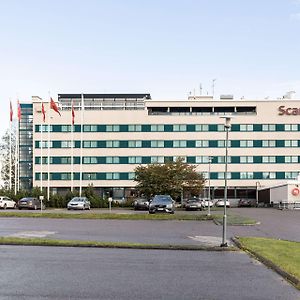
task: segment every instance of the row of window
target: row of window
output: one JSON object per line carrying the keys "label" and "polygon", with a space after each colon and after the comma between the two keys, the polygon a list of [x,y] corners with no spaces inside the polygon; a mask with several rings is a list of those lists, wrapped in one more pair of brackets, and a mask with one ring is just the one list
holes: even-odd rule
{"label": "row of window", "polygon": [[[227,172],[227,179],[233,179],[231,180],[240,179],[244,180],[251,179],[256,179],[254,180],[263,179],[293,179],[298,176],[298,172]],[[86,173],[82,173],[82,179],[90,181],[95,180],[132,180],[136,177],[134,172],[98,172],[88,173],[84,172]],[[68,172],[62,173],[54,172],[50,174],[50,180],[71,180],[71,174],[73,173]],[[216,180],[225,178],[224,172],[210,172],[210,178]],[[80,180],[80,173],[76,172],[73,175],[73,180]],[[43,172],[42,176],[42,180],[48,180],[48,174]],[[40,180],[40,173],[35,173],[35,180]]]}
{"label": "row of window", "polygon": [[[225,147],[225,140],[134,140],[130,141],[120,140],[84,140],[83,143],[83,148],[209,148],[207,147],[214,148],[218,147],[222,148]],[[300,140],[228,140],[228,146],[232,148],[244,148],[261,147],[265,148],[270,147],[300,147]],[[73,141],[67,140],[61,141],[57,141],[53,140],[55,141],[50,141],[50,148],[80,148],[80,141]],[[48,141],[35,141],[35,148],[41,148],[39,147],[48,148]]]}
{"label": "row of window", "polygon": [[[224,131],[224,124],[155,124],[133,124],[131,125],[83,125],[83,131],[86,132],[197,132],[220,131]],[[247,132],[256,131],[254,132],[261,131],[271,132],[274,131],[300,131],[300,124],[231,124],[231,131],[238,131]],[[73,129],[70,125],[50,125],[50,132],[71,132],[72,130],[75,132],[81,132],[81,125],[73,125]],[[48,125],[35,125],[35,132],[42,132],[40,131],[47,132],[48,130]]]}
{"label": "row of window", "polygon": [[[161,163],[165,163],[169,161],[176,161],[177,156],[85,156],[81,159],[83,164],[138,164]],[[243,163],[241,164],[264,163],[300,163],[300,156],[228,156],[228,162],[232,164]],[[205,164],[209,163],[209,156],[182,156],[183,160],[188,163],[195,164]],[[50,164],[71,164],[71,157],[67,156],[61,157],[50,157]],[[211,162],[212,164],[225,163],[225,156],[214,156]],[[80,164],[80,156],[73,156],[73,164]],[[41,157],[35,157],[35,164],[41,164]],[[48,164],[48,158],[44,156],[42,159],[43,164]]]}

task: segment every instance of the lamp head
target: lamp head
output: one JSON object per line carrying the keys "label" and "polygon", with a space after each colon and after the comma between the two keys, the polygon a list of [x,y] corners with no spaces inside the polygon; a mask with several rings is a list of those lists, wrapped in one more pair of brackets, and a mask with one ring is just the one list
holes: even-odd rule
{"label": "lamp head", "polygon": [[224,116],[225,117],[221,117],[219,118],[225,119],[225,125],[224,125],[226,129],[229,129],[231,126],[231,121],[232,117]]}

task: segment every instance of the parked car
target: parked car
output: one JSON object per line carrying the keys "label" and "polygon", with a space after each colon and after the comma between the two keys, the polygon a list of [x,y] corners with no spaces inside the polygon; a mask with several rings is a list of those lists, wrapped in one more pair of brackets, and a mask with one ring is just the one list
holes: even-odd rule
{"label": "parked car", "polygon": [[[216,201],[215,206],[218,207],[224,207],[225,202],[224,199],[220,199]],[[226,207],[230,207],[230,203],[229,200],[226,200]]]}
{"label": "parked car", "polygon": [[239,200],[238,205],[240,207],[252,207],[256,206],[256,199],[251,199],[243,198]]}
{"label": "parked car", "polygon": [[0,208],[6,209],[7,208],[16,208],[16,202],[8,197],[4,196],[0,196]]}
{"label": "parked car", "polygon": [[149,213],[152,214],[156,213],[157,212],[164,212],[174,214],[175,210],[175,202],[170,195],[155,195],[149,206]]}
{"label": "parked car", "polygon": [[[27,209],[35,209],[33,210],[41,209],[41,201],[39,199],[32,197],[27,197],[20,199],[18,202],[18,208],[19,210],[24,208]],[[45,205],[43,204],[42,208],[45,209]]]}
{"label": "parked car", "polygon": [[74,210],[78,209],[82,210],[86,210],[86,209],[90,210],[91,205],[89,200],[85,197],[74,197],[68,202],[67,207],[68,210],[74,209]]}
{"label": "parked car", "polygon": [[149,201],[145,198],[136,198],[133,204],[134,206],[134,210],[148,210],[149,208]]}
{"label": "parked car", "polygon": [[185,210],[201,210],[205,207],[203,207],[203,203],[201,199],[195,198],[190,198],[192,199],[188,199],[185,205]]}
{"label": "parked car", "polygon": [[213,207],[214,205],[213,201],[208,199],[209,198],[205,198],[203,199],[202,200],[202,206],[205,208],[209,207],[207,206]]}

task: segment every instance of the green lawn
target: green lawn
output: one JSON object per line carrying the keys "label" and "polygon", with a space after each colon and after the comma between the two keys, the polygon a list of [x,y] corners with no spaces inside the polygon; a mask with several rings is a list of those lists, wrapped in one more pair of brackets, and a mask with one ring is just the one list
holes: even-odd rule
{"label": "green lawn", "polygon": [[[253,219],[246,217],[238,215],[233,215],[229,214],[228,216],[227,214],[227,224],[230,225],[234,226],[234,225],[238,226],[245,225],[253,225],[257,224],[257,221]],[[213,217],[217,224],[223,225],[223,214],[219,214],[217,215],[213,215]]]}
{"label": "green lawn", "polygon": [[107,219],[130,220],[184,220],[199,221],[212,220],[213,216],[208,217],[206,214],[173,214],[154,214],[154,215],[146,213],[144,214],[136,214],[130,213],[132,214],[121,213],[123,214],[115,213],[89,213],[85,212],[81,213],[68,213],[46,212],[35,212],[33,213],[29,212],[23,213],[25,212],[1,212],[0,217],[15,217],[43,218],[76,219]]}
{"label": "green lawn", "polygon": [[[286,272],[290,274],[296,278],[300,281],[300,242],[295,242],[283,240],[279,240],[266,238],[250,237],[239,237],[238,239],[241,243],[244,248],[255,254],[256,253],[261,256],[267,259],[279,267]],[[297,288],[300,289],[300,283],[298,283]]]}
{"label": "green lawn", "polygon": [[48,246],[71,247],[82,247],[105,248],[116,248],[139,249],[149,249],[172,250],[191,250],[220,251],[235,251],[238,250],[234,247],[223,248],[221,247],[201,245],[193,245],[159,244],[145,244],[141,243],[121,242],[90,241],[76,240],[63,240],[43,238],[30,238],[8,237],[0,237],[0,245],[21,245],[44,246]]}

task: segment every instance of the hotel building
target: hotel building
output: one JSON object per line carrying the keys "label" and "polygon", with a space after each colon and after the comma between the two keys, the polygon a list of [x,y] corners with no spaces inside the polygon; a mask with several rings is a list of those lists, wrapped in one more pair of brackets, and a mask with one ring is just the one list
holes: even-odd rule
{"label": "hotel building", "polygon": [[[21,103],[22,117],[20,124],[20,188],[29,188],[37,186],[49,187],[53,193],[63,193],[73,188],[86,187],[91,183],[100,195],[110,194],[114,199],[122,199],[134,194],[134,168],[140,164],[161,163],[181,157],[189,164],[195,164],[198,171],[204,173],[206,179],[210,177],[211,195],[216,198],[222,197],[224,193],[225,148],[226,133],[224,129],[224,116],[232,117],[229,132],[228,165],[228,198],[255,198],[257,187],[272,185],[296,178],[299,172],[300,155],[299,151],[300,141],[300,100],[287,99],[261,100],[235,99],[231,96],[221,96],[219,100],[209,96],[198,96],[176,101],[151,99],[150,94],[59,94],[57,102],[61,115],[49,108],[49,102],[44,101],[46,118],[44,123],[42,111],[42,99],[32,96],[32,103]],[[74,125],[72,125],[72,102],[75,110]],[[207,194],[208,180],[205,185]],[[212,157],[211,164],[208,157]]]}

